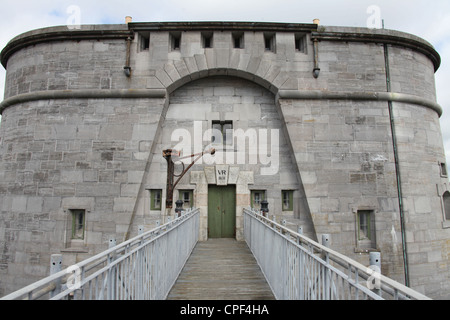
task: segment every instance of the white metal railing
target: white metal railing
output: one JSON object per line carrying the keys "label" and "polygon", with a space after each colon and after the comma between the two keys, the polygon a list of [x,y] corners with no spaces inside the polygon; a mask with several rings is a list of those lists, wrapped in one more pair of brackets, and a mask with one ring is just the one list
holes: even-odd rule
{"label": "white metal railing", "polygon": [[273,221],[253,209],[244,209],[244,237],[262,270],[277,300],[360,300],[364,299],[377,300],[397,299],[416,300],[428,300],[429,298],[393,280],[382,275],[378,272],[320,244]]}
{"label": "white metal railing", "polygon": [[61,300],[65,299],[84,300],[161,300],[166,298],[198,241],[199,223],[199,209],[192,209],[183,213],[181,217],[136,237],[62,271],[56,273],[46,278],[4,297],[0,300],[37,299]]}

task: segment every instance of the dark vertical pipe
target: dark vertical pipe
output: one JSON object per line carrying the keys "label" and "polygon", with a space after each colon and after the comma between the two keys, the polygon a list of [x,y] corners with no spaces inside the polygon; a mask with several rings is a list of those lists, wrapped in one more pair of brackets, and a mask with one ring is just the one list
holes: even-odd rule
{"label": "dark vertical pipe", "polygon": [[132,76],[131,75],[130,59],[131,51],[131,46],[132,38],[131,36],[127,38],[127,42],[126,57],[126,64],[124,68],[125,75],[128,77]]}
{"label": "dark vertical pipe", "polygon": [[[400,170],[398,152],[396,135],[395,130],[395,124],[393,110],[393,106],[392,101],[388,101],[389,114],[392,137],[393,148],[394,152],[396,175],[398,197],[400,216],[401,229],[402,245],[402,251],[404,263],[405,285],[409,287],[409,267],[407,250],[406,233],[405,221],[403,205],[402,187]],[[386,75],[387,91],[391,93],[391,82],[390,75],[389,56],[388,45],[384,43],[385,67],[386,71]]]}
{"label": "dark vertical pipe", "polygon": [[314,78],[318,78],[320,73],[319,60],[319,55],[318,40],[319,39],[315,38],[313,40],[314,59],[314,65],[313,74]]}

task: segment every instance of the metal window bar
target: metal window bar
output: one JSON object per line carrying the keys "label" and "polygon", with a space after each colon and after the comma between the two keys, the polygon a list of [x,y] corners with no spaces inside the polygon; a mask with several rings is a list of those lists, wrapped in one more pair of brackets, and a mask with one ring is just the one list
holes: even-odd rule
{"label": "metal window bar", "polygon": [[355,261],[277,223],[260,214],[256,209],[244,209],[244,234],[245,240],[253,253],[275,296],[279,300],[384,300],[388,299],[419,300],[428,300],[429,298],[391,279],[379,274],[375,278],[379,280],[380,290],[370,290],[367,282],[372,280],[374,276],[370,269]]}
{"label": "metal window bar", "polygon": [[[79,286],[75,286],[70,281],[73,276],[69,269],[63,270],[6,296],[0,300],[40,299],[63,300],[67,299],[82,300],[156,300],[165,299],[179,275],[191,253],[198,241],[199,223],[199,209],[189,209],[183,212],[182,216],[172,221],[107,250],[76,265],[80,273]],[[49,294],[56,291],[60,292],[50,298]],[[64,284],[59,288],[54,284],[59,282]]]}

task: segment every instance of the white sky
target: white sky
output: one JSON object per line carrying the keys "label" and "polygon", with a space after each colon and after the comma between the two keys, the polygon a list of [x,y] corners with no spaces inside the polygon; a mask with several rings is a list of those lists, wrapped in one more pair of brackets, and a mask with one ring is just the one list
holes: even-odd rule
{"label": "white sky", "polygon": [[[340,26],[366,27],[371,14],[366,11],[372,5],[379,7],[386,28],[411,33],[421,37],[433,44],[442,57],[442,64],[436,75],[436,83],[438,102],[444,109],[444,114],[441,118],[441,128],[443,133],[447,159],[450,160],[450,91],[447,86],[450,80],[450,0],[274,0],[107,0],[80,0],[41,0],[37,1],[23,0],[8,1],[2,0],[2,16],[0,20],[0,49],[4,48],[9,40],[22,33],[36,28],[67,24],[71,15],[67,10],[72,4],[80,8],[81,24],[93,24],[124,23],[124,17],[128,15],[133,17],[133,22],[180,21],[243,21],[311,23],[314,18],[319,18],[322,25]],[[0,99],[2,99],[4,91],[5,70],[0,66]]]}

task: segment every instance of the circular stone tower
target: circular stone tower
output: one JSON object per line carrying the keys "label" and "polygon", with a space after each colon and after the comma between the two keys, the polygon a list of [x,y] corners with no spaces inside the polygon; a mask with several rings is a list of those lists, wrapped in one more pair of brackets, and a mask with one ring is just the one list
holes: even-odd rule
{"label": "circular stone tower", "polygon": [[214,236],[208,221],[216,196],[226,189],[234,200],[231,236],[242,241],[242,209],[250,205],[258,208],[262,200],[268,200],[270,213],[294,228],[301,224],[309,238],[320,239],[322,234],[331,234],[331,248],[368,265],[370,251],[381,252],[382,273],[433,298],[450,298],[450,190],[439,120],[443,110],[436,102],[434,75],[440,64],[440,56],[429,43],[415,36],[395,31],[323,26],[303,24],[226,22],[172,22],[84,26],[77,29],[54,27],[31,31],[12,39],[0,54],[1,63],[7,69],[5,99],[1,104],[0,151],[0,297],[48,275],[50,255],[62,253],[65,267],[107,249],[109,239],[114,238],[119,242],[136,234],[139,227],[150,228],[174,215],[174,210],[166,210],[167,186],[167,165],[162,156],[163,150],[183,145],[185,153],[202,151],[211,144],[217,149],[216,157],[195,165],[173,191],[173,200],[182,199],[185,205],[201,209],[200,239]]}

